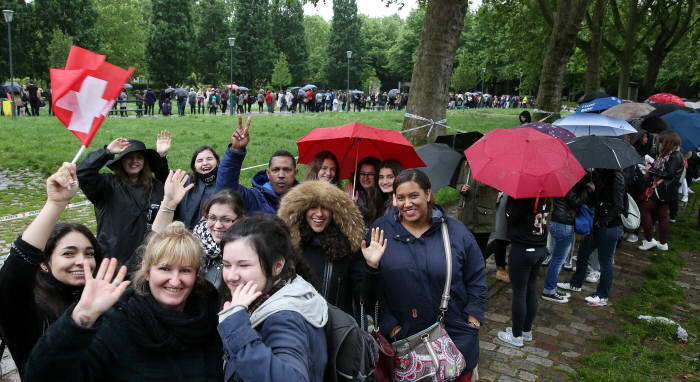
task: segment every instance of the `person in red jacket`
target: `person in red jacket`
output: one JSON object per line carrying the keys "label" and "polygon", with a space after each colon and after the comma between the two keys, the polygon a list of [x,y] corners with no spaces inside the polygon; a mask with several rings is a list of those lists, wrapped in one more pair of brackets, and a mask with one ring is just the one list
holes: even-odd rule
{"label": "person in red jacket", "polygon": [[270,90],[268,90],[266,96],[265,101],[267,105],[268,113],[273,113],[272,106],[273,98]]}

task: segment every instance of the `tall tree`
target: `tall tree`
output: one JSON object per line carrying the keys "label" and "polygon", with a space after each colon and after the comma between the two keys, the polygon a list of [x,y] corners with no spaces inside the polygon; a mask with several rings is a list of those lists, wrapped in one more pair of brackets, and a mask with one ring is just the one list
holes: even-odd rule
{"label": "tall tree", "polygon": [[283,89],[292,83],[292,78],[286,56],[283,52],[280,52],[279,57],[274,67],[270,82],[275,88],[279,89]]}
{"label": "tall tree", "polygon": [[48,48],[48,63],[51,68],[59,68],[64,67],[71,47],[74,43],[72,37],[62,32],[60,29],[56,28],[53,33]]}
{"label": "tall tree", "polygon": [[398,83],[401,79],[398,74],[389,69],[389,64],[392,59],[389,52],[391,48],[396,44],[403,22],[399,16],[395,15],[379,18],[370,18],[364,15],[359,15],[362,22],[362,26],[361,35],[365,42],[366,56],[366,63],[369,69],[373,69],[374,73],[368,71],[368,78],[373,75],[380,80],[386,90],[396,87]]}
{"label": "tall tree", "polygon": [[348,58],[345,52],[352,51],[352,57],[350,63],[350,87],[359,87],[364,79],[363,74],[365,67],[365,56],[364,41],[361,37],[361,23],[357,14],[357,5],[355,0],[333,0],[333,14],[327,51],[328,60],[326,66],[328,85],[334,88],[346,88]]}
{"label": "tall tree", "polygon": [[194,69],[197,73],[197,80],[207,85],[218,85],[224,80],[229,82],[230,48],[227,38],[231,36],[231,26],[226,17],[227,13],[221,9],[227,9],[224,0],[200,0],[196,8],[194,26],[195,31],[194,58]]}
{"label": "tall tree", "polygon": [[388,64],[388,69],[401,81],[410,81],[415,61],[416,54],[421,36],[425,15],[425,8],[418,8],[411,11],[405,23],[401,28],[398,35],[396,43],[390,48],[389,53],[390,60]]}
{"label": "tall tree", "polygon": [[240,80],[238,84],[253,88],[262,87],[268,83],[273,69],[274,62],[277,57],[273,41],[269,2],[265,0],[235,0],[233,24],[233,34],[236,39],[234,50],[234,77]]}
{"label": "tall tree", "polygon": [[[145,2],[141,0],[101,0],[96,3],[98,15],[95,25],[95,30],[98,36],[100,48],[99,53],[106,55],[108,62],[123,67],[135,66],[137,75],[145,75],[145,49],[146,33],[148,26],[148,20],[146,16]],[[130,20],[126,24],[124,20]]]}
{"label": "tall tree", "polygon": [[307,65],[306,76],[300,81],[295,81],[298,85],[303,86],[302,84],[307,82],[321,84],[327,83],[326,68],[328,58],[326,52],[328,44],[330,32],[330,25],[318,15],[312,16],[305,16],[303,23],[304,27],[306,44],[309,50],[309,54],[306,60]]}
{"label": "tall tree", "polygon": [[[272,35],[277,51],[284,53],[287,60],[292,78],[291,82],[296,83],[302,83],[306,75],[308,63],[309,53],[304,26],[304,17],[302,5],[300,0],[272,0]],[[317,39],[313,39],[314,43],[319,43]]]}
{"label": "tall tree", "polygon": [[[540,83],[537,98],[537,108],[544,111],[551,111],[555,114],[549,117],[553,121],[561,106],[562,85],[567,64],[574,51],[577,35],[580,29],[582,20],[590,0],[558,0],[551,36],[550,36],[540,78]],[[541,115],[536,113],[535,120]]]}
{"label": "tall tree", "polygon": [[[411,85],[406,112],[437,121],[444,119],[446,115],[445,105],[447,98],[457,45],[461,33],[468,4],[468,0],[430,0],[427,4],[421,37],[411,79]],[[428,141],[426,134],[427,128],[409,131],[406,136],[415,145],[419,145]],[[405,117],[402,130],[410,130],[425,123],[412,118]],[[432,130],[429,140],[433,141],[437,135],[444,134],[445,129],[436,125]]]}
{"label": "tall tree", "polygon": [[[28,3],[23,0],[3,0],[2,9],[14,10],[13,19],[10,25],[12,36],[12,42],[13,70],[15,79],[27,76],[47,78],[48,72],[45,77],[42,73],[36,71],[32,57],[32,49],[34,44],[37,39],[37,34],[33,26],[33,3]],[[0,29],[4,37],[2,43],[0,43],[0,68],[4,69],[0,75],[0,79],[9,78],[9,61],[8,40],[6,35],[7,26],[2,18]]]}
{"label": "tall tree", "polygon": [[56,28],[72,38],[75,45],[94,51],[98,49],[98,36],[95,32],[94,25],[98,15],[94,0],[35,0],[33,5],[34,11],[35,28],[37,32],[37,40],[34,46],[33,53],[34,69],[48,78],[48,43],[51,39]]}
{"label": "tall tree", "polygon": [[147,62],[150,76],[157,85],[174,85],[182,82],[190,73],[192,41],[193,35],[191,4],[190,0],[151,0],[152,6],[150,28],[147,39]]}

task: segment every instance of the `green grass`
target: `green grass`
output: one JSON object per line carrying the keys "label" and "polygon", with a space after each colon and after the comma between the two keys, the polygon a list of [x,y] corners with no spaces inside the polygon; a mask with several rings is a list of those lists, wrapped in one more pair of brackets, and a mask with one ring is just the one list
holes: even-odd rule
{"label": "green grass", "polygon": [[[671,226],[669,234],[669,252],[657,255],[646,254],[653,263],[644,272],[646,278],[642,284],[633,287],[639,293],[615,303],[615,321],[620,326],[619,335],[610,335],[598,341],[597,352],[585,354],[579,359],[580,365],[577,369],[576,380],[587,381],[617,381],[700,380],[700,364],[698,360],[698,336],[700,332],[700,323],[697,310],[690,307],[686,299],[686,290],[673,282],[686,265],[679,253],[696,252],[700,246],[700,235],[698,231],[696,210],[688,214],[682,212],[678,214],[683,220]],[[638,315],[664,316],[675,320],[689,333],[688,343],[677,340],[676,326],[645,322],[637,319]],[[693,188],[696,192],[700,192],[700,185],[696,184]]]}

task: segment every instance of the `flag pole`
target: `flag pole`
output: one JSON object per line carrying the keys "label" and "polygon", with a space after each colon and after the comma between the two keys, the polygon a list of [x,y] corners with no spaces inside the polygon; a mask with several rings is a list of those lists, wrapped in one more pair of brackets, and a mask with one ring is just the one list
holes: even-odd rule
{"label": "flag pole", "polygon": [[71,163],[75,165],[78,159],[82,154],[86,148],[85,144],[84,146],[83,144],[76,154]]}

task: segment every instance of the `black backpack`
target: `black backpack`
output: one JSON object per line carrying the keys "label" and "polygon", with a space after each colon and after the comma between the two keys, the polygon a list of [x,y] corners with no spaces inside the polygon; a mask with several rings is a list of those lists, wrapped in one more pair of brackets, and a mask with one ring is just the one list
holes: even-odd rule
{"label": "black backpack", "polygon": [[379,356],[377,345],[371,335],[360,328],[354,318],[333,305],[328,304],[328,321],[325,327],[328,347],[328,360],[324,380],[326,382],[353,381],[365,381],[374,373]]}

